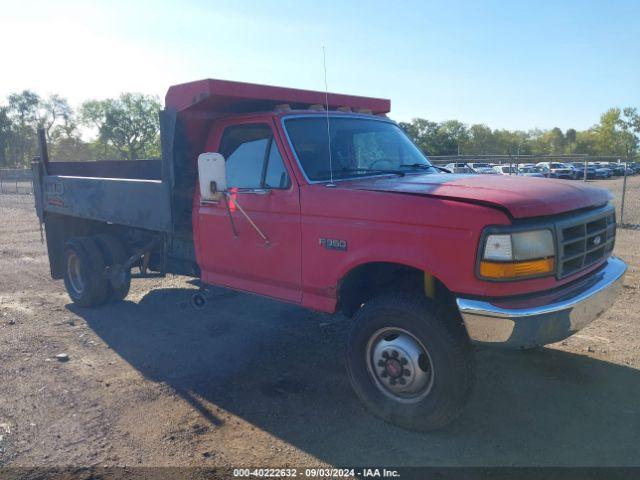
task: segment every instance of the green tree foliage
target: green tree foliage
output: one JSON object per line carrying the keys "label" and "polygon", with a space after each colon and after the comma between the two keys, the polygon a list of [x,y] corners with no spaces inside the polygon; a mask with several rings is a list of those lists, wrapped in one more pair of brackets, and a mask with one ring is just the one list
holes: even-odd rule
{"label": "green tree foliage", "polygon": [[81,108],[81,115],[84,123],[97,128],[100,142],[114,148],[122,159],[135,160],[142,157],[159,155],[159,121],[158,116],[161,106],[157,98],[140,94],[124,93],[117,99],[110,99],[99,101],[94,100],[85,102]]}
{"label": "green tree foliage", "polygon": [[18,164],[27,164],[36,152],[36,130],[40,121],[39,116],[39,109],[41,102],[41,98],[35,93],[29,90],[25,90],[22,92],[9,95],[7,99],[8,105],[8,114],[13,123],[12,127],[13,132],[12,139],[13,155],[16,159]]}
{"label": "green tree foliage", "polygon": [[477,155],[491,154],[497,152],[496,138],[492,130],[487,126],[483,124],[473,124],[469,129],[468,143],[467,144],[464,153],[471,154],[479,154]]}
{"label": "green tree foliage", "polygon": [[464,146],[469,142],[469,133],[467,128],[463,123],[456,120],[449,120],[442,123],[438,123],[418,118],[409,123],[401,122],[400,125],[412,138],[423,151],[432,152],[433,155],[445,155],[461,153],[464,151]]}
{"label": "green tree foliage", "polygon": [[5,106],[0,106],[0,168],[8,166],[11,164],[11,153],[10,149],[12,144],[13,136],[13,124],[9,114],[9,109]]}
{"label": "green tree foliage", "polygon": [[[50,156],[54,160],[80,160],[158,158],[160,154],[158,113],[161,107],[157,98],[140,94],[124,93],[119,98],[99,101],[93,100],[83,103],[79,116],[65,99],[57,94],[44,98],[29,90],[8,95],[5,106],[0,104],[0,167],[26,167],[37,152],[37,129],[44,128],[48,143]],[[82,135],[87,135],[88,131],[86,127],[98,133],[97,138],[86,141]]]}
{"label": "green tree foliage", "polygon": [[569,129],[565,132],[557,127],[547,130],[514,131],[502,129],[493,130],[484,124],[475,124],[468,127],[463,123],[453,120],[440,123],[418,118],[400,125],[422,150],[431,155],[484,155],[493,154],[504,155],[533,154],[537,155],[570,154],[610,155],[631,158],[638,154],[640,146],[640,115],[636,108],[629,107],[622,110],[615,108],[609,110],[602,115],[599,123],[584,131]]}

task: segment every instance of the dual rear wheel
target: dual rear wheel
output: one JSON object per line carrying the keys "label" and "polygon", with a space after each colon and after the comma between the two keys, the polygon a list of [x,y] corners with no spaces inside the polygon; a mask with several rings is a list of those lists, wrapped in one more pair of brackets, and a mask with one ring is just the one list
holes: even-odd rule
{"label": "dual rear wheel", "polygon": [[131,278],[129,269],[121,268],[127,260],[126,250],[120,241],[114,236],[103,234],[93,236],[85,237],[73,237],[65,244],[64,255],[65,268],[64,275],[64,281],[66,289],[72,301],[76,304],[83,307],[91,307],[122,300],[126,297],[129,291]]}

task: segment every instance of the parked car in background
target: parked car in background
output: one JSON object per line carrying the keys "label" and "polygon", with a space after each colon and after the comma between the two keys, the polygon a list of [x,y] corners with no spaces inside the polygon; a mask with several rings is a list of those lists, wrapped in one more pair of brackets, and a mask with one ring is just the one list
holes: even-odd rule
{"label": "parked car in background", "polygon": [[481,174],[494,174],[498,173],[494,170],[494,166],[489,163],[485,162],[471,162],[473,163],[469,163],[469,165],[476,173]]}
{"label": "parked car in background", "polygon": [[624,176],[625,174],[625,165],[622,163],[609,162],[607,166],[608,168],[612,169],[612,172],[614,176]]}
{"label": "parked car in background", "polygon": [[584,166],[581,168],[571,163],[565,163],[566,166],[572,170],[572,179],[576,180],[577,179],[583,178],[584,172]]}
{"label": "parked car in background", "polygon": [[537,166],[536,164],[532,163],[526,163],[520,165],[519,168],[531,170],[536,172],[540,174],[544,177],[548,177],[549,175],[549,170],[545,168]]}
{"label": "parked car in background", "polygon": [[541,167],[547,171],[549,178],[570,179],[574,178],[574,170],[568,166],[563,163],[557,162],[539,162],[536,166]]}
{"label": "parked car in background", "polygon": [[612,172],[612,176],[623,176],[625,173],[625,164],[622,162],[601,162],[601,166],[604,168],[609,168]]}
{"label": "parked car in background", "polygon": [[629,174],[629,172],[633,172],[630,174],[635,174],[640,173],[640,163],[633,162],[628,164],[628,170],[627,174]]}
{"label": "parked car in background", "polygon": [[534,166],[523,166],[518,169],[518,175],[529,177],[537,177],[544,178],[545,176],[543,172],[538,168]]}
{"label": "parked car in background", "polygon": [[[582,180],[584,177],[584,172],[585,166],[584,162],[574,162],[572,165],[578,175],[577,178]],[[596,174],[596,169],[593,165],[589,164],[587,166],[587,179],[594,179],[598,178]]]}
{"label": "parked car in background", "polygon": [[545,176],[541,169],[533,165],[516,167],[516,165],[510,165],[495,165],[493,168],[496,173],[502,175],[517,175],[527,177],[537,177],[544,178]]}
{"label": "parked car in background", "polygon": [[502,175],[515,175],[518,173],[516,168],[514,167],[516,166],[504,165],[497,165],[493,166],[494,173],[496,173]]}
{"label": "parked car in background", "polygon": [[603,179],[610,178],[613,174],[613,170],[606,166],[605,166],[600,162],[589,162],[589,165],[592,165],[595,169],[595,177],[598,178]]}
{"label": "parked car in background", "polygon": [[465,162],[455,162],[447,164],[442,168],[444,168],[452,173],[469,173],[473,174],[478,173],[470,165]]}

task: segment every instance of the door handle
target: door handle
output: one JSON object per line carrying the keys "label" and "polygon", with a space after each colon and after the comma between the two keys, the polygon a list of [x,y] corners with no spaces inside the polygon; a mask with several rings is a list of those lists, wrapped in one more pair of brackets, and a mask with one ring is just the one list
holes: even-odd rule
{"label": "door handle", "polygon": [[262,195],[267,195],[271,193],[271,189],[256,188],[254,189],[239,189],[237,193],[245,194]]}

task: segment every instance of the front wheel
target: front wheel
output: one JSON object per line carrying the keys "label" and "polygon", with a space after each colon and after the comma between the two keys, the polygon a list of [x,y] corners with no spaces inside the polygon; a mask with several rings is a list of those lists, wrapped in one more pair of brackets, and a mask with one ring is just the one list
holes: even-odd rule
{"label": "front wheel", "polygon": [[372,412],[385,420],[408,429],[425,431],[438,429],[453,421],[461,412],[471,393],[475,377],[475,365],[473,351],[463,327],[457,319],[447,318],[448,314],[436,303],[426,298],[401,294],[391,294],[376,298],[364,305],[355,318],[355,325],[349,337],[347,348],[347,367],[353,388],[359,397]]}

